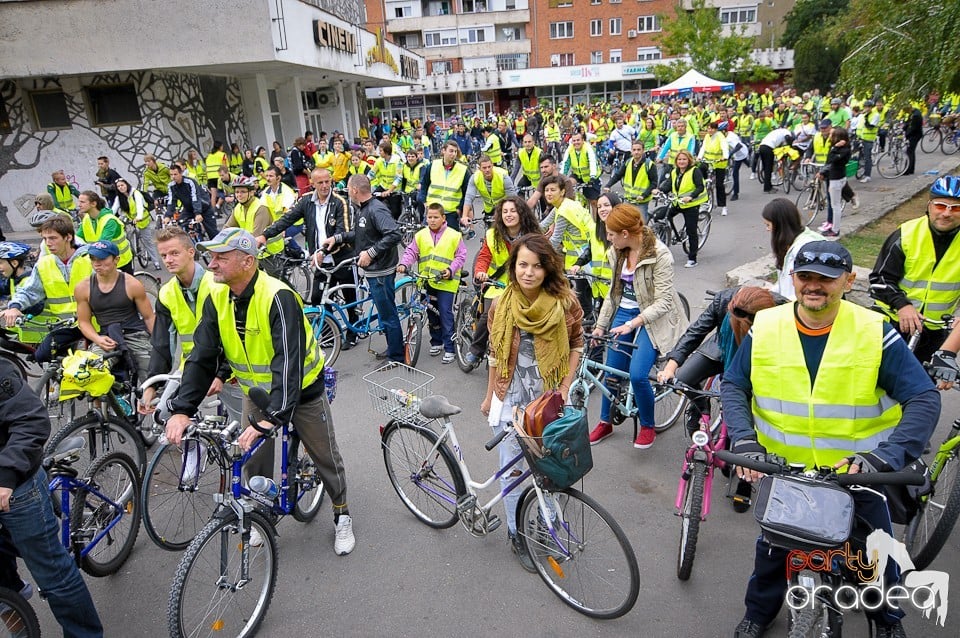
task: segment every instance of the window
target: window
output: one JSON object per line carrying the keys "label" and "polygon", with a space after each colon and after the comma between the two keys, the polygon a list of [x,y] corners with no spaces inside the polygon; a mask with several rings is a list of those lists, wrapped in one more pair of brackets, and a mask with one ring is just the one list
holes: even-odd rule
{"label": "window", "polygon": [[565,53],[563,54],[551,54],[551,66],[555,67],[562,66],[574,66],[574,53]]}
{"label": "window", "polygon": [[747,24],[756,22],[756,7],[733,7],[721,9],[720,14],[721,24],[726,25],[731,24]]}
{"label": "window", "polygon": [[496,57],[498,70],[510,70],[525,69],[529,67],[529,54],[524,53],[522,54],[498,54]]}
{"label": "window", "polygon": [[571,20],[566,22],[554,22],[550,23],[550,39],[555,39],[574,38],[574,24]]}
{"label": "window", "polygon": [[135,86],[131,83],[126,84],[99,86],[89,86],[85,89],[88,105],[91,124],[95,126],[103,126],[136,123],[141,123],[142,119]]}
{"label": "window", "polygon": [[591,64],[603,64],[603,51],[591,51]]}
{"label": "window", "polygon": [[658,60],[662,58],[661,50],[657,47],[639,47],[637,50],[637,61],[641,61]]}
{"label": "window", "polygon": [[520,28],[516,27],[503,27],[502,32],[504,37],[504,41],[518,41],[523,39],[523,35]]}
{"label": "window", "polygon": [[661,21],[659,16],[653,15],[649,16],[638,16],[638,32],[656,32],[661,31]]}
{"label": "window", "polygon": [[461,12],[466,13],[483,12],[487,11],[487,0],[461,0]]}
{"label": "window", "polygon": [[431,64],[431,73],[436,74],[452,73],[452,61],[448,60],[443,61],[433,61]]}
{"label": "window", "polygon": [[461,35],[460,40],[461,43],[476,43],[485,41],[485,31],[480,27],[479,29],[467,29],[465,33]]}
{"label": "window", "polygon": [[412,12],[412,7],[408,5],[407,6],[397,7],[394,8],[395,18],[402,18],[411,16]]}
{"label": "window", "polygon": [[424,35],[424,46],[428,47],[445,46],[453,46],[457,44],[457,40],[456,31],[450,30],[439,32],[429,32]]}
{"label": "window", "polygon": [[602,21],[599,19],[594,19],[590,21],[590,33],[591,37],[602,36]]}
{"label": "window", "polygon": [[516,8],[516,0],[506,0],[505,10],[515,10]]}
{"label": "window", "polygon": [[622,0],[610,0],[610,4],[618,4],[622,3]]}
{"label": "window", "polygon": [[610,35],[622,35],[622,18],[618,17],[616,18],[611,18],[609,21],[609,31]]}
{"label": "window", "polygon": [[71,128],[71,121],[67,109],[66,96],[61,90],[41,91],[28,93],[32,104],[36,128],[40,130]]}
{"label": "window", "polygon": [[591,0],[590,3],[592,5],[600,5],[602,1],[603,0]]}
{"label": "window", "polygon": [[618,63],[622,61],[622,49],[611,49],[609,53],[609,63]]}
{"label": "window", "polygon": [[549,0],[548,4],[549,8],[565,8],[572,7],[572,0]]}

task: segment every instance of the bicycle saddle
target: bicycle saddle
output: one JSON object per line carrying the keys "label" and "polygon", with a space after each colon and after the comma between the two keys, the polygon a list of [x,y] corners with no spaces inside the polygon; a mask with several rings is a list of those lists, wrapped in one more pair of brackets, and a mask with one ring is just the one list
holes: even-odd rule
{"label": "bicycle saddle", "polygon": [[450,404],[445,396],[433,395],[422,400],[420,408],[421,415],[429,419],[444,418],[459,414],[462,411],[460,407]]}
{"label": "bicycle saddle", "polygon": [[27,355],[30,355],[34,353],[35,349],[28,345],[24,344],[17,340],[16,334],[5,329],[0,328],[0,347],[7,350],[12,353]]}
{"label": "bicycle saddle", "polygon": [[42,462],[42,467],[47,470],[60,463],[65,463],[68,465],[79,459],[79,453],[86,445],[85,440],[79,436],[75,436],[67,439],[61,443],[53,454],[44,458]]}

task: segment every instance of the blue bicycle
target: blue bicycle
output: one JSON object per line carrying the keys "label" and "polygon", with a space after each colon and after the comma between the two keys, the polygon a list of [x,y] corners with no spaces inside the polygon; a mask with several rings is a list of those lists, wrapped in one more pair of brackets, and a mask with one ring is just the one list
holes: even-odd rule
{"label": "blue bicycle", "polygon": [[[341,351],[345,333],[354,333],[360,340],[385,331],[378,317],[368,285],[357,272],[356,258],[350,258],[330,267],[318,266],[316,277],[322,277],[320,291],[321,297],[318,304],[304,307],[304,312],[325,355],[325,365],[330,366],[334,365]],[[407,276],[398,278],[395,283],[395,299],[404,339],[405,364],[415,367],[421,348],[421,333],[427,310],[417,289],[417,283],[414,277]],[[354,283],[334,284],[331,276],[348,267],[352,270]],[[346,302],[344,293],[353,290],[357,299],[352,302]],[[360,315],[355,324],[350,318],[351,314]]]}

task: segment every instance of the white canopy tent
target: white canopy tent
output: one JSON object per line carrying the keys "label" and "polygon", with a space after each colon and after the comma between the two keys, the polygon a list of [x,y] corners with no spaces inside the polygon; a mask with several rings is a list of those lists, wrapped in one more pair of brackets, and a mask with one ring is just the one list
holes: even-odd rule
{"label": "white canopy tent", "polygon": [[693,69],[691,69],[679,78],[668,84],[653,90],[651,94],[655,96],[671,96],[675,95],[684,96],[693,93],[709,93],[733,90],[735,84],[728,82],[721,82],[710,78]]}

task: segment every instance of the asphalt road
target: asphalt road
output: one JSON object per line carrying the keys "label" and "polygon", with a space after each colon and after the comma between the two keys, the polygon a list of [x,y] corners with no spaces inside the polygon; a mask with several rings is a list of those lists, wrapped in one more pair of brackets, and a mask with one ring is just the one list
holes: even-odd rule
{"label": "asphalt road", "polygon": [[[384,419],[372,409],[361,377],[378,366],[361,346],[340,356],[340,386],[333,407],[338,439],[346,465],[357,546],[349,557],[334,556],[332,517],[327,506],[313,523],[280,522],[280,579],[260,636],[524,636],[730,636],[743,612],[742,600],[758,529],[751,513],[735,514],[725,498],[722,480],[715,484],[710,517],[702,526],[693,576],[687,583],[676,580],[675,567],[679,520],[672,514],[681,459],[686,443],[678,426],[659,437],[654,447],[644,451],[633,449],[629,422],[594,450],[595,469],[586,477],[583,488],[615,515],[636,550],[641,572],[641,595],[633,611],[616,621],[594,621],[575,613],[549,592],[537,576],[524,572],[511,554],[503,528],[482,539],[473,538],[461,526],[437,531],[420,524],[399,501],[384,472],[377,428]],[[141,530],[134,552],[120,573],[103,579],[86,578],[109,636],[165,636],[168,591],[180,554],[158,550]],[[740,201],[731,204],[729,217],[716,217],[697,269],[677,268],[676,285],[690,299],[694,316],[702,310],[704,290],[722,288],[724,272],[767,253],[770,244],[758,213],[769,198],[745,173]],[[482,448],[492,433],[478,409],[486,381],[482,370],[466,376],[454,365],[443,366],[424,351],[419,368],[436,375],[433,389],[464,408],[455,424],[475,479],[494,472],[498,457]],[[909,636],[956,637],[954,618],[946,630],[912,611],[904,623]],[[960,562],[960,536],[956,532],[934,566],[952,573]],[[894,183],[877,178],[869,185],[855,185],[866,207]],[[935,440],[938,444],[960,405],[955,396],[945,396],[943,416]],[[34,600],[47,636],[60,633],[45,603]],[[847,636],[867,636],[862,613],[846,616]],[[919,159],[918,174],[943,159],[939,154]],[[960,610],[960,586],[955,585],[949,596],[951,610]],[[785,613],[767,635],[786,635]],[[597,419],[599,404],[590,404],[591,424]],[[679,266],[686,260],[677,246],[674,253]]]}

